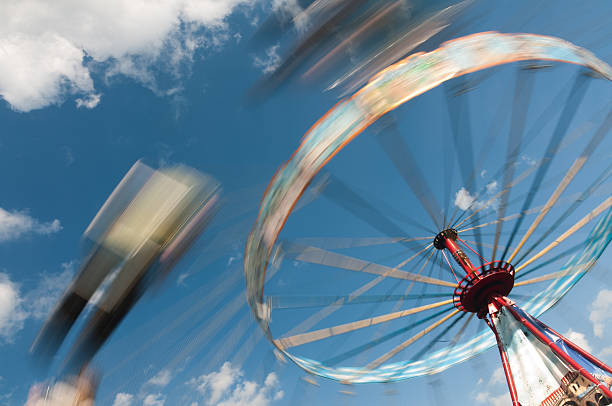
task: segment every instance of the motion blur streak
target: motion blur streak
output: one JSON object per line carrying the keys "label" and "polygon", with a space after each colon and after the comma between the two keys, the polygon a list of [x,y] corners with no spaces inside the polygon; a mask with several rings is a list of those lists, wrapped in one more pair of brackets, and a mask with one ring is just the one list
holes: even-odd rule
{"label": "motion blur streak", "polygon": [[[84,233],[83,240],[87,254],[77,275],[43,326],[31,349],[35,359],[44,366],[48,366],[70,330],[89,302],[92,307],[88,320],[70,349],[59,376],[61,381],[45,391],[45,399],[66,404],[67,395],[80,405],[87,405],[87,399],[93,400],[93,395],[83,397],[83,393],[93,394],[96,390],[90,373],[86,372],[88,364],[147,289],[155,282],[160,283],[206,227],[216,213],[220,192],[219,184],[212,178],[184,166],[176,166],[155,170],[140,162],[135,163],[109,197]],[[37,405],[37,391],[34,387],[31,394],[31,405]],[[101,299],[93,301],[94,294],[99,291]]]}

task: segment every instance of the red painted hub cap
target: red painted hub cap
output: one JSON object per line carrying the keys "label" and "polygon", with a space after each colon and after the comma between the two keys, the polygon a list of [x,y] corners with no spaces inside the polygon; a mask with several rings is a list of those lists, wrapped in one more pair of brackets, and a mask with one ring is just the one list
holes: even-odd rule
{"label": "red painted hub cap", "polygon": [[455,290],[453,300],[456,307],[461,310],[469,312],[479,313],[487,310],[488,304],[492,302],[496,296],[508,296],[514,285],[514,269],[512,265],[506,262],[498,261],[495,261],[485,264],[463,278]]}

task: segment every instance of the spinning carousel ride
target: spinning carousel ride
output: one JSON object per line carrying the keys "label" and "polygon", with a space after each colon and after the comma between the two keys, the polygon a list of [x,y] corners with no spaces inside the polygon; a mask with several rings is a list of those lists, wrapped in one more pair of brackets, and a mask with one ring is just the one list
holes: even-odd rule
{"label": "spinning carousel ride", "polygon": [[[610,189],[612,139],[607,136],[612,126],[612,69],[590,52],[558,38],[536,35],[487,32],[456,39],[431,52],[414,54],[381,71],[351,97],[338,103],[309,130],[297,151],[275,174],[262,199],[259,216],[247,241],[244,260],[248,301],[258,322],[279,355],[289,359],[309,373],[345,383],[389,382],[438,373],[497,345],[513,405],[604,405],[612,403],[612,369],[536,318],[558,303],[594,265],[612,238],[612,199]],[[300,199],[310,187],[318,198],[306,205]]]}

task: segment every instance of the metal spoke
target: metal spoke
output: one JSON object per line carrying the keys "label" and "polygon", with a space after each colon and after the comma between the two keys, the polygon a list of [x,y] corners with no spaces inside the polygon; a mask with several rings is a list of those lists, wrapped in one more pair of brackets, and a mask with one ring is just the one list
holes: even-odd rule
{"label": "metal spoke", "polygon": [[383,336],[374,339],[365,344],[361,345],[327,360],[324,364],[328,365],[335,365],[354,356],[361,354],[370,349],[410,330],[416,327],[448,312],[455,308],[453,307],[442,310],[394,331]]}
{"label": "metal spoke", "polygon": [[[300,333],[313,327],[322,320],[332,314],[339,309],[340,309],[343,304],[351,302],[365,293],[386,279],[387,273],[394,268],[389,268],[385,274],[383,274],[354,290],[349,294],[346,303],[341,299],[325,307],[309,317],[288,332],[287,335],[294,335]],[[414,281],[409,284],[409,289],[404,293],[408,295],[410,287],[414,284]],[[422,268],[417,275],[420,276]]]}
{"label": "metal spoke", "polygon": [[[502,200],[498,210],[498,219],[504,218],[510,194],[509,187],[514,176],[515,164],[520,154],[521,146],[533,85],[534,75],[526,69],[521,69],[517,75],[510,129],[510,133],[508,139],[506,158],[504,166],[502,190],[509,190],[502,196]],[[497,222],[492,255],[493,260],[495,259],[499,242],[503,222]],[[521,76],[525,76],[525,73],[527,77],[523,79]]]}
{"label": "metal spoke", "polygon": [[464,333],[467,330],[468,326],[474,318],[475,314],[476,313],[472,313],[462,326],[455,336],[451,341],[451,345],[450,348],[452,348],[457,344]]}
{"label": "metal spoke", "polygon": [[[433,260],[429,266],[429,269],[430,267],[427,277],[431,277],[435,268],[436,264]],[[428,256],[427,260],[423,266],[423,270],[427,265],[433,255],[439,250],[433,249],[429,256]],[[428,284],[423,284],[421,290],[420,295],[424,295],[427,290]],[[420,303],[421,301],[420,300],[416,303]]]}
{"label": "metal spoke", "polygon": [[[472,131],[470,116],[469,102],[466,96],[461,102],[457,101],[456,92],[454,97],[448,81],[446,87],[447,95],[446,100],[451,123],[451,132],[453,136],[455,151],[465,189],[469,191],[477,189],[475,173],[475,164],[473,148]],[[465,89],[467,83],[466,78],[462,77],[458,79],[460,90]],[[480,246],[481,238],[477,229],[476,240]],[[481,265],[485,264],[481,260]]]}
{"label": "metal spoke", "polygon": [[443,330],[438,334],[423,348],[411,358],[412,361],[416,361],[420,359],[443,337],[458,323],[469,313],[463,312],[460,316],[456,318]]}
{"label": "metal spoke", "polygon": [[394,348],[390,351],[368,364],[366,368],[368,369],[372,369],[376,368],[421,338],[456,315],[461,311],[457,309],[450,314],[437,321]]}
{"label": "metal spoke", "polygon": [[530,237],[546,215],[555,204],[570,183],[588,160],[591,154],[599,144],[606,134],[612,127],[612,110],[606,118],[602,126],[598,129],[581,155],[575,160],[565,176],[552,194],[539,214],[533,222],[507,261],[511,262],[528,239]]}
{"label": "metal spoke", "polygon": [[546,247],[536,254],[523,264],[516,268],[517,273],[524,268],[550,251],[585,225],[608,208],[612,206],[612,195],[571,227],[564,233]]}
{"label": "metal spoke", "polygon": [[[561,89],[552,99],[551,102],[533,122],[533,124],[529,129],[526,136],[524,137],[526,146],[533,142],[541,134],[544,127],[549,123],[552,118],[559,110],[558,104],[564,94],[571,90],[572,86],[570,82],[569,87]],[[458,228],[467,220],[472,217],[485,208],[492,202],[508,191],[503,189],[498,194],[487,201],[484,206],[476,210],[466,219],[461,220],[462,216],[468,212],[466,211],[456,220],[453,228]],[[542,165],[543,159],[531,168],[525,171],[511,186],[512,187],[516,185],[538,167]],[[500,176],[504,168],[503,165],[495,174],[494,178]],[[483,191],[479,192],[475,200],[476,202],[480,197],[485,189],[483,187]]]}
{"label": "metal spoke", "polygon": [[571,274],[577,271],[563,270],[547,274],[527,280],[523,281],[516,282],[513,287],[518,287],[546,281],[559,278]]}
{"label": "metal spoke", "polygon": [[281,338],[274,340],[275,344],[281,348],[285,349],[297,346],[327,338],[386,322],[443,306],[453,303],[453,299],[450,299],[422,306],[387,314],[335,326],[292,336]]}
{"label": "metal spoke", "polygon": [[515,213],[515,214],[508,216],[484,223],[471,227],[459,230],[456,231],[459,233],[463,233],[476,229],[499,223],[508,221],[513,220],[519,217],[521,213]]}
{"label": "metal spoke", "polygon": [[545,261],[522,273],[515,278],[515,280],[519,280],[536,271],[554,262],[575,252],[581,248],[585,247],[585,242],[581,242],[572,247]]}
{"label": "metal spoke", "polygon": [[317,307],[321,307],[335,304],[340,306],[336,303],[349,304],[380,303],[385,302],[392,302],[408,300],[415,300],[425,298],[436,298],[449,297],[449,293],[432,293],[423,295],[411,294],[365,295],[354,298],[348,295],[334,296],[267,296],[267,302],[272,309],[293,309]]}
{"label": "metal spoke", "polygon": [[[389,325],[385,324],[381,325],[378,330],[374,335],[375,337],[379,337],[381,340],[375,339],[369,343],[377,343],[385,341],[417,325],[436,317],[440,314],[447,312],[449,310],[443,310],[442,312],[435,314],[410,325],[398,332],[398,331],[395,332],[380,338],[380,336]],[[404,301],[400,300],[395,303],[392,309],[393,312],[398,311],[401,307]],[[417,273],[419,276],[426,267],[428,262],[431,258],[431,254],[427,260],[420,267]],[[404,292],[405,295],[408,295],[412,290],[416,282],[411,282]],[[439,250],[432,250],[432,255],[435,251],[434,263],[436,262],[435,260],[439,254]],[[363,361],[359,361],[360,364],[366,361],[361,360]],[[418,298],[422,297],[421,295],[417,295]],[[365,346],[361,346],[357,348],[362,348]],[[361,352],[360,350],[355,353]],[[369,347],[377,344],[374,344]]]}
{"label": "metal spoke", "polygon": [[[453,228],[458,228],[473,217],[477,215],[481,211],[488,207],[492,203],[507,193],[515,186],[519,183],[527,178],[530,174],[534,172],[539,165],[535,165],[535,166],[527,169],[512,182],[507,188],[503,189],[492,197],[481,207],[477,209],[470,215],[457,224],[454,225]],[[479,220],[477,216],[473,223],[477,223]]]}
{"label": "metal spoke", "polygon": [[328,249],[340,249],[360,247],[366,247],[399,243],[414,242],[419,241],[432,240],[432,236],[427,236],[423,237],[408,238],[402,237],[366,237],[362,238],[342,237],[309,237],[299,238],[292,240],[293,243],[301,245],[309,245],[316,246]]}
{"label": "metal spoke", "polygon": [[[544,154],[544,159],[542,164],[539,168],[532,183],[527,196],[521,209],[522,213],[529,209],[537,191],[546,174],[562,140],[564,137],[582,101],[586,91],[589,78],[581,72],[578,75],[558,121],[555,129]],[[501,258],[504,259],[525,216],[520,216],[514,226],[513,231],[506,245]]]}
{"label": "metal spoke", "polygon": [[516,264],[521,263],[525,258],[528,255],[549,235],[560,226],[562,222],[568,218],[598,187],[602,185],[605,180],[612,175],[612,164],[576,199],[572,204],[563,214],[561,214],[554,224],[545,231],[541,233],[541,237],[528,249],[523,253],[521,257],[517,259]]}
{"label": "metal spoke", "polygon": [[448,259],[448,258],[444,250],[442,250],[443,257],[445,258],[446,262],[448,265],[452,274],[454,277],[458,285],[460,283],[454,271],[453,267]]}
{"label": "metal spoke", "polygon": [[[399,266],[392,268],[387,266],[366,261],[345,255],[310,246],[296,249],[300,253],[294,258],[298,261],[329,266],[352,271],[368,273],[378,275],[383,275],[387,277],[414,281],[442,286],[455,287],[452,283],[437,279],[424,276],[420,276],[409,272],[398,270]],[[400,265],[403,266],[411,260],[432,247],[429,245],[408,259],[403,261]]]}
{"label": "metal spoke", "polygon": [[[507,216],[503,218],[476,225],[476,221],[470,221],[465,224],[466,228],[456,230],[460,233],[464,233],[476,228],[480,228],[495,224],[499,221],[508,221],[516,219],[522,215],[527,216],[538,213],[543,209],[545,205],[543,205],[533,207],[523,213],[519,212]],[[577,200],[583,200],[592,194],[597,187],[601,185],[605,176],[610,176],[610,172],[606,171],[592,184],[587,191],[581,193],[577,193],[561,199],[557,202],[557,206],[560,202],[566,203],[571,202],[572,204],[576,204]],[[512,203],[522,201],[522,198],[526,196],[526,194],[516,197]],[[483,220],[491,214],[491,213],[483,215],[484,216],[480,219]],[[481,235],[494,235],[491,233],[481,233]],[[512,231],[505,231],[500,234],[506,234]],[[540,189],[543,190],[544,186]]]}
{"label": "metal spoke", "polygon": [[437,203],[431,190],[426,182],[423,174],[417,165],[408,145],[406,144],[401,136],[393,119],[390,115],[386,115],[377,121],[379,130],[376,138],[384,151],[419,201],[430,217],[437,229],[441,228],[440,218],[441,210]]}
{"label": "metal spoke", "polygon": [[[343,182],[332,175],[329,176],[330,181],[324,190],[323,195],[358,218],[389,237],[394,237],[403,236],[406,238],[410,238],[409,234],[391,220],[376,208],[366,201]],[[424,230],[428,233],[432,231],[413,220],[409,220],[411,224]],[[404,245],[408,245],[404,242],[400,241]]]}

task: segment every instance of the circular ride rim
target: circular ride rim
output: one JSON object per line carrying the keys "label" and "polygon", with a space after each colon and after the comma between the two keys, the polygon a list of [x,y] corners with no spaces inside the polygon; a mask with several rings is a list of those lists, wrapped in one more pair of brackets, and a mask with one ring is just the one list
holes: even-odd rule
{"label": "circular ride rim", "polygon": [[[373,77],[368,84],[348,99],[341,101],[312,126],[288,162],[278,170],[264,193],[258,218],[247,240],[244,263],[247,286],[247,299],[257,321],[267,337],[278,350],[306,371],[324,377],[349,383],[388,382],[439,372],[478,354],[495,345],[495,339],[487,330],[466,342],[451,349],[442,349],[430,355],[427,359],[383,364],[374,368],[358,367],[329,367],[318,361],[291,354],[273,338],[268,325],[270,310],[262,299],[266,270],[276,240],[293,208],[315,175],[328,163],[330,159],[366,128],[386,113],[415,97],[453,78],[495,66],[524,60],[548,60],[585,66],[612,82],[612,68],[586,50],[558,38],[529,34],[503,34],[495,32],[486,32],[462,37],[445,43],[433,52],[414,54],[385,69]],[[582,252],[572,257],[559,272],[560,277],[522,306],[523,310],[537,317],[557,303],[590,269],[612,238],[612,210],[608,210],[593,229]]]}

